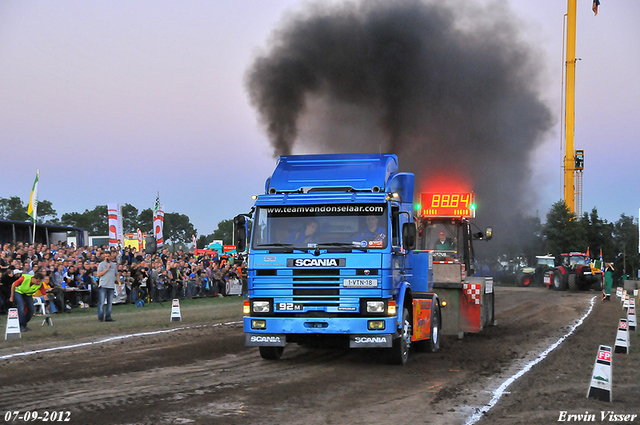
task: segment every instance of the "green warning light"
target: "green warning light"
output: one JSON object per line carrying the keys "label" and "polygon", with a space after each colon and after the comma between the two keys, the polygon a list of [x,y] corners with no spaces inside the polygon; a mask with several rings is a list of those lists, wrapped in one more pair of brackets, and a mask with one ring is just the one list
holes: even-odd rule
{"label": "green warning light", "polygon": [[475,204],[471,204],[470,206],[470,210],[475,211],[476,207]]}
{"label": "green warning light", "polygon": [[420,210],[421,206],[419,203],[417,204],[415,204],[414,207],[415,210]]}

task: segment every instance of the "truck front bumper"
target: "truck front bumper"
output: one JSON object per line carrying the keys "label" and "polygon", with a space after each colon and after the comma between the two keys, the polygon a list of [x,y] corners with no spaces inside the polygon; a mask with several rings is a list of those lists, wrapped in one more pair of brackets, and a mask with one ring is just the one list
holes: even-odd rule
{"label": "truck front bumper", "polygon": [[351,348],[390,347],[397,329],[396,316],[391,317],[334,317],[330,318],[306,317],[244,317],[244,330],[247,335],[246,340],[246,346],[284,346],[288,335],[325,335],[329,336],[342,335],[349,337]]}

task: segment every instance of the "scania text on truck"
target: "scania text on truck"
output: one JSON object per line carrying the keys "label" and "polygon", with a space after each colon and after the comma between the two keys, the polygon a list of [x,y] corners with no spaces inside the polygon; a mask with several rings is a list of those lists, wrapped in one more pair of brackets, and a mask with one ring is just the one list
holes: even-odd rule
{"label": "scania text on truck", "polygon": [[[248,296],[244,302],[246,345],[258,347],[264,359],[279,359],[287,343],[311,344],[342,343],[352,348],[383,348],[392,364],[405,364],[412,346],[419,351],[438,351],[442,332],[458,335],[468,332],[478,332],[493,321],[493,292],[491,279],[473,277],[473,238],[489,239],[491,233],[472,233],[468,219],[471,215],[471,193],[464,210],[442,216],[419,214],[420,235],[414,219],[414,174],[398,172],[398,158],[392,154],[287,155],[279,158],[274,172],[266,182],[264,194],[257,196],[251,213],[237,216],[235,222],[238,250],[244,250],[246,243],[246,217],[253,219],[248,258]],[[449,250],[437,252],[430,238],[441,228],[450,233],[455,240]]]}

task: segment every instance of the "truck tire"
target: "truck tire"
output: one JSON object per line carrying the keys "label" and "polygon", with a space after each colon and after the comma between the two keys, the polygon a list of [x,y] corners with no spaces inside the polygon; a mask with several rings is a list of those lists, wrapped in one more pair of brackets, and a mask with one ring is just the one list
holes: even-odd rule
{"label": "truck tire", "polygon": [[435,307],[431,311],[430,328],[430,332],[431,338],[427,340],[416,341],[414,344],[418,352],[437,352],[440,348],[440,309],[439,305],[435,302]]}
{"label": "truck tire", "polygon": [[568,275],[568,286],[569,290],[574,291],[576,291],[580,288],[578,288],[577,279],[577,274],[573,273]]}
{"label": "truck tire", "polygon": [[411,323],[409,319],[409,311],[405,308],[403,308],[402,321],[402,329],[400,337],[393,340],[393,344],[389,351],[389,361],[391,364],[402,365],[406,364],[409,356],[411,332]]}
{"label": "truck tire", "polygon": [[279,360],[282,355],[284,347],[265,346],[260,346],[259,351],[262,358],[268,360]]}
{"label": "truck tire", "polygon": [[562,273],[558,270],[553,271],[552,281],[554,290],[561,291],[563,291],[567,289],[567,284]]}

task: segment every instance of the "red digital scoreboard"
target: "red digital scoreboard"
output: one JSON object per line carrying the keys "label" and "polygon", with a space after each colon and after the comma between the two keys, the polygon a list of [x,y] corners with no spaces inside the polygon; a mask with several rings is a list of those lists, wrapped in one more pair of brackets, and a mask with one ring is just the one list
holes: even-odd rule
{"label": "red digital scoreboard", "polygon": [[475,217],[474,192],[468,192],[462,193],[458,192],[433,192],[429,193],[420,193],[420,212],[423,217],[464,217],[471,218]]}

